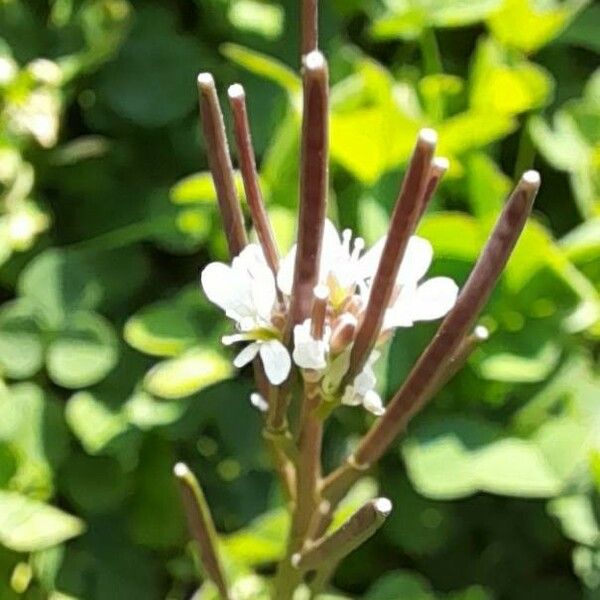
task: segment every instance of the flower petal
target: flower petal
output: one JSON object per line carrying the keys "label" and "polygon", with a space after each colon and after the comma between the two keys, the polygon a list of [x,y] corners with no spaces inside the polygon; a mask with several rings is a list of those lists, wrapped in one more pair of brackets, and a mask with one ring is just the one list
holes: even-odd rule
{"label": "flower petal", "polygon": [[266,376],[273,385],[280,385],[287,377],[291,368],[291,358],[285,346],[278,340],[271,340],[260,344],[260,355],[262,359]]}
{"label": "flower petal", "polygon": [[326,368],[326,354],[328,350],[328,345],[325,339],[321,340],[314,339],[310,333],[311,319],[307,319],[302,324],[294,326],[294,341],[293,360],[300,368],[320,370]]}
{"label": "flower petal", "polygon": [[362,401],[360,396],[356,395],[354,388],[351,386],[346,386],[344,393],[341,400],[342,404],[349,406],[356,406],[360,405]]}
{"label": "flower petal", "polygon": [[380,416],[384,414],[385,410],[381,397],[373,390],[371,390],[365,394],[362,401],[363,406],[370,412],[375,415]]}
{"label": "flower petal", "polygon": [[282,293],[289,296],[292,292],[297,245],[294,245],[287,254],[280,262],[280,266],[277,275],[277,284]]}
{"label": "flower petal", "polygon": [[324,281],[334,266],[334,264],[340,257],[342,250],[342,243],[336,227],[329,219],[325,219],[321,252],[320,273],[320,280]]}
{"label": "flower petal", "polygon": [[221,262],[214,262],[206,266],[201,273],[201,283],[204,291],[209,300],[224,310],[227,316],[237,321],[246,316],[253,316],[250,292],[250,279],[248,275],[238,273],[231,267]]}
{"label": "flower petal", "polygon": [[378,267],[386,240],[386,237],[382,237],[368,250],[366,251],[358,261],[357,266],[357,279],[367,280],[373,278]]}
{"label": "flower petal", "polygon": [[276,289],[273,274],[269,267],[265,265],[264,268],[255,268],[255,276],[252,280],[252,286],[251,286],[253,302],[258,315],[266,321],[270,321],[273,309],[276,299]]}
{"label": "flower petal", "polygon": [[391,307],[386,312],[382,330],[387,330],[399,327],[411,327],[414,322],[413,314],[414,300],[416,293],[417,287],[415,282],[403,285],[398,296]]}
{"label": "flower petal", "polygon": [[264,413],[268,411],[269,406],[267,402],[264,397],[260,394],[256,392],[250,394],[250,401],[253,406],[259,411]]}
{"label": "flower petal", "polygon": [[455,282],[451,279],[446,277],[436,277],[425,282],[418,287],[412,299],[410,312],[411,316],[414,321],[426,321],[438,319],[446,315],[448,311],[452,309],[456,301],[459,289]]}
{"label": "flower petal", "polygon": [[433,256],[433,250],[431,244],[423,238],[416,236],[412,236],[409,240],[399,271],[397,278],[397,283],[404,284],[417,282],[424,277],[431,263]]}
{"label": "flower petal", "polygon": [[261,345],[257,342],[253,342],[241,350],[241,351],[234,359],[233,363],[236,368],[242,368],[253,360],[256,356],[259,351]]}

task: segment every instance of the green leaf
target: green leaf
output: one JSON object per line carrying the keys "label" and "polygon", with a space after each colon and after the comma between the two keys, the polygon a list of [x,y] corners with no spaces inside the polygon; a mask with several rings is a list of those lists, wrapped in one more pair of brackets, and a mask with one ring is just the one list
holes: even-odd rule
{"label": "green leaf", "polygon": [[569,173],[571,184],[579,210],[584,217],[591,218],[600,214],[600,128],[600,69],[598,69],[590,79],[585,89],[583,97],[566,103],[554,116],[552,127],[540,117],[533,118],[530,125],[531,137],[543,157],[555,168]]}
{"label": "green leaf", "polygon": [[185,402],[165,402],[154,398],[150,395],[142,391],[134,394],[126,403],[123,407],[124,414],[126,415],[128,422],[142,430],[147,430],[157,427],[168,425],[176,421],[183,415],[187,408]]}
{"label": "green leaf", "polygon": [[510,178],[506,176],[489,156],[483,153],[474,153],[467,158],[466,165],[466,183],[470,205],[473,212],[477,217],[487,217],[498,215],[510,191],[512,184]]}
{"label": "green leaf", "polygon": [[101,295],[101,289],[91,274],[88,266],[82,261],[80,256],[57,249],[49,249],[39,255],[27,265],[19,280],[19,293],[29,299],[35,308],[39,310],[50,326],[59,328],[68,314],[78,309],[95,307],[99,302]]}
{"label": "green leaf", "polygon": [[407,571],[396,571],[385,575],[374,583],[369,589],[364,597],[364,600],[396,600],[400,598],[403,600],[435,600],[436,596],[431,589],[430,585],[421,575]]}
{"label": "green leaf", "polygon": [[[164,9],[153,7],[137,10],[136,25],[121,50],[117,59],[104,69],[98,91],[99,99],[105,103],[122,118],[144,127],[160,127],[183,117],[193,110],[196,98],[193,82],[202,65],[203,50],[192,36],[182,35],[176,32],[171,14]],[[168,89],[168,102],[164,97]]]}
{"label": "green leaf", "polygon": [[[198,204],[211,206],[216,203],[216,193],[212,176],[210,172],[201,172],[186,177],[173,186],[170,191],[170,198],[173,203],[179,205]],[[235,172],[235,182],[239,197],[244,198],[245,196],[243,184],[240,172]]]}
{"label": "green leaf", "polygon": [[285,509],[281,508],[269,512],[258,518],[245,528],[224,538],[223,544],[227,554],[236,560],[249,567],[254,567],[279,560],[285,553],[286,536],[289,525],[289,515]]}
{"label": "green leaf", "polygon": [[193,394],[207,387],[230,377],[232,370],[231,363],[219,354],[213,351],[194,348],[175,358],[161,362],[155,366],[149,371],[144,379],[144,385],[147,391],[160,398],[171,399],[182,398]]}
{"label": "green leaf", "polygon": [[104,456],[92,456],[77,454],[71,457],[65,466],[64,475],[64,488],[69,498],[80,510],[90,514],[101,514],[118,508],[125,500],[131,491],[131,481],[130,474],[126,474],[115,458]]}
{"label": "green leaf", "polygon": [[99,315],[92,313],[85,313],[81,312],[73,315],[66,324],[65,328],[51,343],[48,348],[46,361],[49,376],[56,384],[69,389],[77,389],[92,385],[102,380],[113,368],[117,362],[119,353],[117,339],[111,323]]}
{"label": "green leaf", "polygon": [[161,548],[181,545],[185,527],[180,493],[173,475],[173,466],[176,461],[170,442],[151,435],[146,440],[140,454],[140,464],[136,472],[135,490],[131,502],[131,533],[136,543],[152,548]]}
{"label": "green leaf", "polygon": [[548,506],[548,512],[560,522],[564,534],[570,539],[581,544],[592,546],[597,546],[600,542],[600,530],[594,505],[590,497],[583,495],[569,495],[556,499],[550,502]]}
{"label": "green leaf", "polygon": [[567,28],[560,37],[559,42],[588,49],[600,54],[600,40],[597,34],[600,27],[600,7],[596,4],[591,4],[585,10],[578,14],[572,23]]}
{"label": "green leaf", "polygon": [[230,6],[228,14],[229,19],[232,25],[239,29],[258,34],[268,39],[275,39],[281,36],[283,29],[284,13],[283,8],[277,5],[264,4],[255,0],[237,0]]}
{"label": "green leaf", "polygon": [[528,356],[507,352],[494,353],[479,362],[477,368],[480,375],[485,378],[491,380],[511,382],[531,383],[545,380],[553,371],[557,365],[560,358],[560,349],[558,345],[550,342],[541,346],[536,354],[532,356]]}
{"label": "green leaf", "polygon": [[17,552],[30,552],[42,550],[59,544],[81,534],[85,528],[82,521],[52,506],[33,500],[15,492],[0,491],[0,543],[6,547]]}
{"label": "green leaf", "polygon": [[348,494],[343,500],[336,511],[329,529],[332,531],[337,529],[343,524],[360,508],[368,501],[376,497],[378,490],[378,484],[374,479],[365,477],[357,482],[351,489]]}
{"label": "green leaf", "polygon": [[489,113],[474,110],[470,110],[451,117],[438,124],[439,142],[439,154],[448,157],[458,156],[468,151],[482,148],[506,136],[515,129],[516,123],[510,115]]}
{"label": "green leaf", "polygon": [[526,60],[515,60],[497,43],[492,39],[484,39],[478,43],[471,75],[470,103],[473,109],[477,111],[513,115],[542,107],[550,101],[554,87],[554,82],[550,73],[541,67]]}
{"label": "green leaf", "polygon": [[9,388],[4,393],[0,393],[0,412],[3,416],[0,426],[0,440],[6,441],[16,452],[18,458],[17,471],[11,483],[11,488],[33,494],[40,498],[48,498],[53,492],[53,470],[57,468],[65,457],[69,443],[69,438],[62,412],[62,405],[45,390],[32,383],[20,383]]}
{"label": "green leaf", "polygon": [[501,7],[488,18],[487,23],[494,36],[504,45],[518,49],[528,53],[534,52],[558,36],[574,17],[581,8],[587,4],[589,0],[570,0],[560,3],[555,1],[547,2],[541,2],[537,0],[504,0]]}
{"label": "green leaf", "polygon": [[192,314],[177,303],[171,302],[161,302],[144,308],[139,312],[128,319],[124,328],[124,339],[133,347],[141,352],[154,356],[175,356],[181,353],[198,342],[198,325]]}
{"label": "green leaf", "polygon": [[556,476],[550,469],[542,454],[534,444],[525,440],[507,438],[498,441],[481,450],[476,457],[475,469],[479,472],[478,481],[479,488],[496,494],[521,497],[545,497],[557,495],[561,488],[561,483]]}
{"label": "green leaf", "polygon": [[0,372],[11,378],[18,379],[25,379],[35,374],[41,367],[43,363],[43,345],[40,328],[32,308],[26,301],[16,301],[0,306]]}
{"label": "green leaf", "polygon": [[293,70],[279,61],[269,56],[239,45],[231,43],[225,43],[220,48],[221,52],[230,60],[254,74],[265,78],[280,86],[284,90],[288,92],[292,97],[297,97],[301,91],[301,83],[300,79]]}
{"label": "green leaf", "polygon": [[129,425],[124,415],[111,409],[96,396],[88,392],[78,392],[67,401],[65,416],[69,426],[86,451],[93,455],[100,453],[110,444],[129,430]]}
{"label": "green leaf", "polygon": [[385,0],[385,4],[389,7],[388,11],[375,22],[372,31],[374,36],[381,39],[399,38],[404,39],[415,39],[422,33],[423,29],[430,27],[460,27],[474,24],[488,16],[493,10],[497,8],[501,0],[449,0],[442,2],[435,0],[421,0],[411,1]]}
{"label": "green leaf", "polygon": [[552,497],[561,490],[561,483],[546,463],[541,452],[535,444],[526,440],[500,437],[498,428],[484,422],[455,417],[431,422],[417,429],[404,445],[403,450],[410,478],[418,491],[428,497],[438,499],[451,499],[465,497],[480,491],[518,497]]}
{"label": "green leaf", "polygon": [[357,73],[336,86],[332,92],[331,141],[332,158],[364,184],[373,184],[386,172],[407,161],[413,148],[416,135],[422,124],[421,116],[416,114],[414,90],[409,88],[395,89],[395,81],[383,67],[372,61],[362,60],[357,67]]}

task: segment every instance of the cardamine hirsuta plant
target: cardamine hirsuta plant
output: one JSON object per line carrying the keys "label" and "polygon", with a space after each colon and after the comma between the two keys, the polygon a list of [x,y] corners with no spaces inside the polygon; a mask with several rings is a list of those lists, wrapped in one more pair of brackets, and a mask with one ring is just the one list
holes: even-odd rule
{"label": "cardamine hirsuta plant", "polygon": [[[339,562],[376,532],[393,509],[390,500],[381,497],[366,503],[339,528],[330,530],[336,509],[355,483],[372,469],[413,417],[460,368],[488,332],[476,322],[525,225],[541,181],[537,172],[525,172],[508,200],[462,290],[448,277],[425,278],[433,256],[430,242],[413,234],[449,163],[435,154],[437,135],[431,128],[420,131],[391,217],[388,234],[370,249],[348,229],[340,233],[327,217],[328,183],[328,66],[317,46],[317,2],[308,0],[303,3],[302,42],[303,117],[300,154],[300,201],[296,243],[285,257],[280,255],[263,201],[251,139],[243,88],[236,84],[229,88],[237,153],[250,215],[258,243],[248,243],[221,111],[212,75],[205,73],[198,75],[201,119],[211,169],[232,263],[211,263],[201,272],[201,285],[206,296],[232,321],[233,333],[222,338],[225,345],[241,345],[233,364],[240,368],[252,362],[257,390],[250,399],[264,417],[264,438],[288,505],[291,522],[286,551],[272,580],[272,597],[281,600],[292,598],[296,590],[305,584],[315,598],[327,585]],[[439,328],[396,394],[386,403],[377,393],[373,366],[395,329],[443,318]],[[199,483],[185,465],[179,462],[174,471],[180,483],[191,534],[198,543],[205,575],[212,580],[223,599],[234,599],[219,554],[214,526]],[[326,419],[341,405],[361,406],[375,416],[372,425],[342,464],[328,474],[322,471],[321,452]]]}

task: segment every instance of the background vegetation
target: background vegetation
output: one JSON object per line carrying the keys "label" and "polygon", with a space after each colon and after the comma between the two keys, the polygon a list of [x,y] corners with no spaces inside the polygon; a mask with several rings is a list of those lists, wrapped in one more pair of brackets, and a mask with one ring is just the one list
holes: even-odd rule
{"label": "background vegetation", "polygon": [[[175,460],[186,459],[204,483],[241,598],[264,598],[263,583],[250,569],[267,574],[282,550],[286,520],[261,444],[259,419],[247,399],[252,389],[249,373],[233,378],[228,352],[217,344],[226,324],[198,293],[198,268],[226,252],[197,122],[195,74],[211,69],[222,89],[236,80],[246,85],[264,186],[282,247],[291,242],[296,216],[299,86],[296,0],[266,2],[255,0],[2,0],[0,12],[0,598],[114,600],[188,599],[199,585],[171,472]],[[332,216],[372,241],[382,234],[416,131],[426,124],[440,131],[440,153],[451,158],[452,168],[420,230],[436,247],[435,270],[463,281],[516,173],[535,164],[544,180],[535,214],[484,316],[493,337],[418,419],[382,464],[378,476],[380,489],[394,501],[395,512],[378,536],[344,562],[335,582],[339,598],[430,600],[545,599],[600,598],[600,372],[598,368],[600,312],[600,6],[584,0],[322,0],[322,46],[332,62]],[[382,367],[383,391],[395,388],[434,329],[420,325],[397,336]],[[327,431],[327,460],[332,466],[370,418],[357,409],[344,408]],[[354,492],[356,501],[376,492],[376,480],[364,480]],[[204,585],[195,599],[214,599],[214,591]]]}

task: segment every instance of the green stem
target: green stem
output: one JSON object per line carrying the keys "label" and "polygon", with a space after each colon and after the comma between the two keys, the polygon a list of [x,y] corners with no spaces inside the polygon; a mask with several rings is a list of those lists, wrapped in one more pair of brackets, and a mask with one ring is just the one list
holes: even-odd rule
{"label": "green stem", "polygon": [[527,116],[521,131],[515,164],[514,181],[518,182],[524,172],[532,168],[535,160],[536,150],[529,131],[530,116]]}
{"label": "green stem", "polygon": [[440,50],[434,30],[430,28],[424,28],[419,38],[419,42],[426,74],[430,75],[443,73],[443,65]]}
{"label": "green stem", "polygon": [[218,540],[216,531],[209,508],[199,483],[185,463],[177,463],[174,468],[174,474],[179,484],[190,533],[198,545],[203,566],[207,576],[211,579],[216,586],[222,599],[227,600],[231,598],[223,568],[218,551]]}
{"label": "green stem", "polygon": [[89,251],[108,250],[115,249],[130,245],[147,239],[158,230],[160,225],[168,221],[167,217],[160,217],[153,220],[133,223],[114,230],[103,233],[93,238],[73,243],[66,246],[66,249],[73,251]]}

